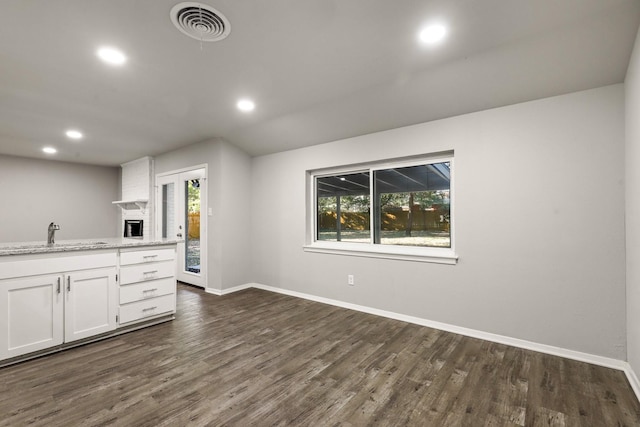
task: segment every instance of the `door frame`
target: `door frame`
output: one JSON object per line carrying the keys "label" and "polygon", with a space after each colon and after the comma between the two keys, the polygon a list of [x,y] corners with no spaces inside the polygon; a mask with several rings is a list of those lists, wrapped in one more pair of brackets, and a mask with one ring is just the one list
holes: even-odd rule
{"label": "door frame", "polygon": [[[208,268],[207,264],[208,260],[207,254],[208,250],[208,214],[210,209],[208,205],[208,164],[201,164],[156,174],[154,183],[155,197],[155,231],[157,239],[161,239],[162,235],[161,186],[158,182],[175,175],[175,182],[180,181],[180,175],[198,171],[204,169],[204,191],[201,191],[201,200],[200,231],[201,235],[200,242],[200,250],[201,268],[200,275],[184,271],[178,271],[178,281],[182,275],[192,276],[199,279],[193,281],[196,283],[185,282],[206,289],[207,285]],[[185,242],[178,243],[178,256],[184,257],[186,251]],[[184,259],[177,261],[178,270],[184,265]],[[182,231],[186,233],[186,229]],[[185,236],[182,237],[186,241]],[[184,199],[179,202],[184,202]]]}

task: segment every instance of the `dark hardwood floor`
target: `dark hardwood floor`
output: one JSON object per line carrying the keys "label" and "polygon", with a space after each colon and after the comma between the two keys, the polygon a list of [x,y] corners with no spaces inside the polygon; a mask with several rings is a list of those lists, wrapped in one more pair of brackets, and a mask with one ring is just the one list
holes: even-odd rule
{"label": "dark hardwood floor", "polygon": [[640,406],[622,372],[299,299],[254,289],[219,297],[180,284],[177,320],[92,344],[0,369],[0,426],[40,425],[45,426],[198,426],[211,425],[264,426],[281,425],[326,426],[413,425],[424,426],[640,426]]}

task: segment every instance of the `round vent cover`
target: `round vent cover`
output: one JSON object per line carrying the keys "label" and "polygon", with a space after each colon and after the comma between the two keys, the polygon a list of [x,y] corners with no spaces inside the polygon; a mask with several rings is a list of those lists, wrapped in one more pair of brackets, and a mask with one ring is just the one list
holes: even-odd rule
{"label": "round vent cover", "polygon": [[230,32],[230,22],[219,11],[205,4],[193,2],[184,2],[176,5],[171,9],[170,17],[175,26],[184,34],[200,41],[205,41],[212,42],[221,40],[227,37]]}

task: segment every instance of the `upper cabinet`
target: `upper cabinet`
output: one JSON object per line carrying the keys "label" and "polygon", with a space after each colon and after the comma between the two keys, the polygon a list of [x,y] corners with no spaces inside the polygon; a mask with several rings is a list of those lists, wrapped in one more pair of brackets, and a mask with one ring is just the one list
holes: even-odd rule
{"label": "upper cabinet", "polygon": [[153,176],[153,159],[149,157],[144,157],[121,165],[121,188],[122,200],[112,202],[127,210],[132,209],[137,209],[144,210],[150,198],[152,188]]}
{"label": "upper cabinet", "polygon": [[153,238],[153,227],[151,227],[153,219],[153,206],[152,193],[154,178],[154,160],[150,157],[144,157],[121,165],[121,200],[112,202],[121,208],[122,216],[123,220],[129,219],[140,220],[144,221],[143,237],[148,238]]}

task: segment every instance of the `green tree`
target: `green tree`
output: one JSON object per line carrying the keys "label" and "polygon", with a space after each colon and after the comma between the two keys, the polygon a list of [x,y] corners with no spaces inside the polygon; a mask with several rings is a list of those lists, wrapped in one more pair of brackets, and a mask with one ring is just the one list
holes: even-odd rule
{"label": "green tree", "polygon": [[381,193],[380,196],[380,207],[381,211],[388,211],[394,208],[402,207],[408,203],[408,193]]}
{"label": "green tree", "polygon": [[370,207],[369,194],[365,195],[361,195],[343,196],[341,199],[341,210],[348,212],[356,212],[361,213],[369,211]]}
{"label": "green tree", "polygon": [[188,213],[195,213],[200,212],[200,205],[201,207],[200,198],[200,185],[199,180],[194,180],[186,182],[187,190],[188,201],[187,203]]}

